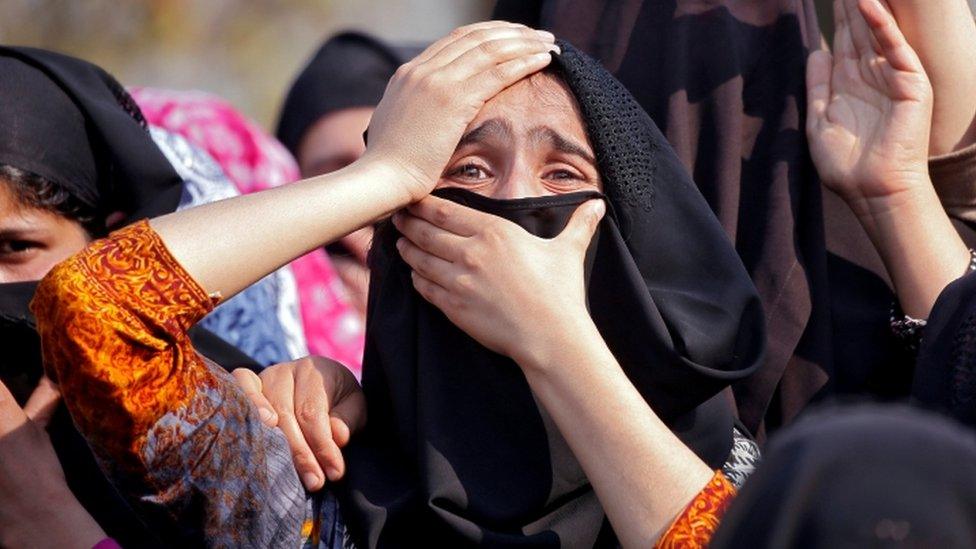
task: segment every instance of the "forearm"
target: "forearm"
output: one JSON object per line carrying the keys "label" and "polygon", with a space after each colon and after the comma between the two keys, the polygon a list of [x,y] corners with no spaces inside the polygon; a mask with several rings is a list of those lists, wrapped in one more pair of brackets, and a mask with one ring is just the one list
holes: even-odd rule
{"label": "forearm", "polygon": [[311,250],[341,237],[408,204],[411,198],[397,182],[397,173],[384,165],[374,162],[357,162],[343,170],[263,192],[230,199],[171,214],[152,220],[151,224],[173,255],[188,272],[208,293],[219,292],[226,299],[283,265]]}
{"label": "forearm", "polygon": [[[12,519],[12,522],[6,522],[0,530],[0,546],[9,547],[56,547],[72,549],[90,549],[108,536],[81,505],[65,485],[49,492],[43,507],[24,509],[25,515],[18,518],[9,517],[6,513],[0,513],[6,519]],[[37,487],[35,494],[24,498],[35,497],[46,490],[42,487]],[[15,502],[9,506],[10,511],[20,506]]]}
{"label": "forearm", "polygon": [[860,221],[880,255],[892,280],[900,305],[905,313],[915,318],[927,318],[936,300],[945,287],[964,273],[969,261],[969,252],[947,216],[930,182],[926,181],[916,185],[913,189],[854,208]]}
{"label": "forearm", "polygon": [[932,84],[934,95],[934,106],[930,147],[932,156],[938,156],[962,148],[976,140],[976,128],[973,124],[976,113],[976,57],[976,24],[966,0],[945,0],[935,3],[930,0],[886,0],[899,26],[910,44],[916,51]]}
{"label": "forearm", "polygon": [[648,547],[653,545],[662,533],[712,478],[713,472],[671,432],[650,408],[623,372],[592,322],[588,318],[573,329],[555,331],[563,334],[550,350],[519,360],[534,394],[555,422],[582,466],[624,547]]}

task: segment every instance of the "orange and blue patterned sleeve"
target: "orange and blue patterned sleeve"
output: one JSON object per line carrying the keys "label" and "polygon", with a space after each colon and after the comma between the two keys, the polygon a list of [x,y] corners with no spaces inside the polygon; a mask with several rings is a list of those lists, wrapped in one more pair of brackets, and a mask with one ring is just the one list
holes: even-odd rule
{"label": "orange and blue patterned sleeve", "polygon": [[79,431],[85,437],[111,481],[167,542],[183,545],[278,547],[317,545],[322,516],[321,499],[308,497],[294,468],[287,443],[280,431],[263,425],[248,400],[226,372],[196,353],[186,332],[216,304],[179,264],[147,222],[140,222],[97,242],[54,268],[40,284],[32,305],[42,342],[45,366],[60,386],[65,403]]}
{"label": "orange and blue patterned sleeve", "polygon": [[729,505],[736,495],[736,490],[721,471],[717,471],[707,485],[699,492],[695,498],[676,519],[665,532],[654,547],[657,549],[690,549],[707,547]]}

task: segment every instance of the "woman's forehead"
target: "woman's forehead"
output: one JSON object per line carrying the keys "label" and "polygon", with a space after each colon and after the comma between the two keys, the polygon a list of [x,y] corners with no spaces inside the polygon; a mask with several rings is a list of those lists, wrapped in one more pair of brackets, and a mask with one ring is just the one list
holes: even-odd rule
{"label": "woman's forehead", "polygon": [[473,121],[468,125],[468,130],[478,127],[487,120],[498,119],[506,121],[516,134],[544,125],[552,128],[558,132],[588,143],[585,125],[575,98],[559,77],[547,72],[541,72],[522,80],[504,90],[486,103]]}

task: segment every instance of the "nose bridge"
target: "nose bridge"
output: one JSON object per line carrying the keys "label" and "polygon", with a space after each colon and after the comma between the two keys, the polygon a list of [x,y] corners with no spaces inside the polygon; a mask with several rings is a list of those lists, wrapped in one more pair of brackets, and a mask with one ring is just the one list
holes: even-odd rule
{"label": "nose bridge", "polygon": [[497,182],[491,193],[491,198],[502,199],[511,199],[538,196],[548,194],[546,189],[540,180],[523,144],[514,142],[515,150],[512,161],[503,175]]}

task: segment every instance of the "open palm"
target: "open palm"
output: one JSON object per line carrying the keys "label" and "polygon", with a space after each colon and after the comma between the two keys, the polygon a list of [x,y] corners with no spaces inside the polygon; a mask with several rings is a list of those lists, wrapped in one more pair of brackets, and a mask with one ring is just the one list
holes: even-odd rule
{"label": "open palm", "polygon": [[893,18],[878,0],[835,0],[834,7],[836,26],[833,55],[824,51],[814,52],[809,60],[807,78],[809,106],[807,128],[812,156],[824,184],[842,196],[856,209],[878,198],[889,197],[927,181],[927,154],[932,106],[931,87],[919,60],[902,35]]}

